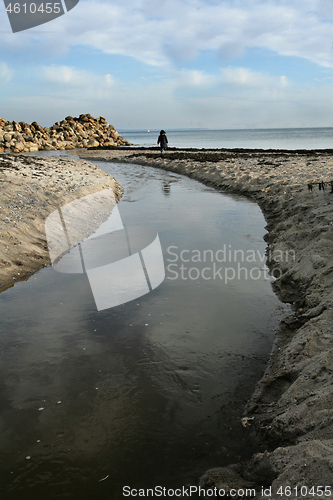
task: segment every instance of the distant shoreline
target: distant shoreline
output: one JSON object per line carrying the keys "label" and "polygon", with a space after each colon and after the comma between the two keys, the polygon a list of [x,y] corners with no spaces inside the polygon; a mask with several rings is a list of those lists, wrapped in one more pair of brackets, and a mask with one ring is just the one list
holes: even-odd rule
{"label": "distant shoreline", "polygon": [[[333,125],[331,126],[305,127],[277,127],[255,128],[213,128],[205,127],[197,128],[193,127],[185,128],[172,128],[166,129],[170,132],[193,131],[260,131],[283,130],[305,130],[328,129],[333,129]],[[159,132],[159,128],[143,129],[124,129],[120,128],[118,131],[119,133],[124,132],[145,132],[154,133]]]}
{"label": "distant shoreline", "polygon": [[[233,148],[213,147],[209,148],[191,147],[175,147],[169,146],[165,152],[165,153],[174,152],[186,153],[197,152],[216,152],[240,154],[238,155],[253,153],[265,153],[284,154],[301,153],[305,155],[312,155],[317,153],[320,154],[325,153],[329,155],[333,154],[333,148],[295,149],[278,149],[271,148],[267,149],[261,148]],[[124,146],[90,147],[85,150],[77,150],[79,155],[83,156],[85,151],[143,151],[148,153],[151,152],[159,151],[159,146],[143,146],[134,144],[130,146]]]}
{"label": "distant shoreline", "polygon": [[[169,147],[186,148],[216,148],[239,149],[243,148],[252,149],[278,149],[295,150],[302,149],[306,150],[311,149],[331,149],[333,146],[333,127],[305,127],[301,128],[277,128],[255,129],[185,129],[181,130],[169,129],[165,129],[169,144]],[[159,131],[135,130],[121,130],[122,136],[131,143],[141,146],[152,146],[156,144]]]}

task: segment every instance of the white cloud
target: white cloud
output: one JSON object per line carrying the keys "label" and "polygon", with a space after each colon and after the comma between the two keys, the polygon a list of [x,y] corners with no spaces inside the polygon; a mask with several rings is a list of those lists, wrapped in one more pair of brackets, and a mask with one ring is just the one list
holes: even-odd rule
{"label": "white cloud", "polygon": [[204,72],[200,70],[187,70],[183,69],[183,70],[176,72],[176,71],[172,73],[172,77],[169,85],[175,88],[180,87],[190,87],[207,88],[211,87],[216,84],[218,80],[215,75],[211,75]]}
{"label": "white cloud", "polygon": [[[197,84],[189,88],[185,83],[185,72],[179,72],[170,81],[162,80],[153,84],[142,83],[130,89],[117,83],[102,97],[92,89],[88,91],[81,87],[68,88],[63,92],[63,87],[45,87],[44,95],[39,93],[9,98],[2,105],[2,115],[16,121],[23,120],[29,122],[35,120],[45,126],[50,125],[68,115],[77,116],[82,113],[90,113],[94,116],[105,116],[108,122],[119,128],[139,128],[143,129],[184,127],[237,128],[293,127],[332,126],[333,106],[332,96],[333,92],[332,84],[322,88],[319,94],[315,88],[302,89],[290,83],[285,87],[281,87],[278,79],[265,86],[257,79],[258,86],[246,86],[246,77],[243,86],[236,86],[225,82],[223,72],[218,77],[214,76],[211,81],[203,79],[201,91]],[[250,76],[247,82],[253,84]]]}
{"label": "white cloud", "polygon": [[[163,116],[163,127],[192,126],[199,121],[208,127],[283,126],[328,125],[333,109],[333,94],[329,85],[323,92],[323,87],[332,73],[333,61],[332,39],[333,13],[330,0],[158,0],[104,0],[80,0],[79,4],[67,14],[35,30],[13,35],[0,34],[3,50],[9,65],[15,67],[16,78],[12,101],[6,98],[4,103],[9,111],[20,102],[17,113],[32,114],[35,110],[50,124],[65,115],[89,112],[94,115],[110,113],[109,120],[117,127],[154,128]],[[268,50],[281,56],[300,57],[316,63],[319,71],[310,74],[308,65],[295,65],[295,70],[287,59],[273,55],[266,68]],[[0,66],[0,79],[7,82],[13,75],[8,65]],[[254,48],[268,49],[261,59],[263,52]],[[231,61],[238,57],[243,57],[242,62]],[[306,109],[310,119],[305,119]],[[0,26],[5,29],[3,19]],[[112,58],[108,54],[120,56]]]}
{"label": "white cloud", "polygon": [[[10,36],[5,34],[0,35],[0,39],[9,51],[31,51],[45,53],[46,47],[49,54],[58,55],[68,47],[79,46],[91,47],[107,54],[117,54],[133,57],[150,65],[163,66],[195,58],[202,50],[217,50],[222,58],[231,58],[241,56],[247,48],[262,47],[273,51],[281,55],[302,57],[323,66],[333,67],[332,34],[333,9],[331,0],[236,0],[225,2],[209,2],[205,0],[164,0],[157,3],[152,0],[109,0],[105,2],[101,0],[80,0],[79,4],[67,14],[34,30],[30,30]],[[9,22],[4,11],[0,27],[5,31],[10,29]]]}
{"label": "white cloud", "polygon": [[8,83],[12,78],[14,74],[15,73],[11,70],[6,62],[0,62],[0,82]]}
{"label": "white cloud", "polygon": [[252,88],[256,87],[257,88],[267,87],[268,86],[272,88],[278,88],[282,89],[287,87],[289,84],[287,77],[283,75],[279,77],[274,77],[264,74],[260,72],[255,72],[247,68],[237,67],[222,68],[222,82],[224,83],[242,87]]}
{"label": "white cloud", "polygon": [[199,100],[207,96],[218,97],[224,95],[228,95],[231,99],[239,98],[247,93],[250,94],[255,92],[264,100],[280,98],[284,95],[288,89],[292,89],[293,85],[284,74],[276,77],[262,72],[256,72],[248,68],[240,67],[229,67],[225,68],[221,68],[217,74],[210,74],[206,72],[197,70],[189,70],[173,71],[169,76],[167,84],[170,91],[179,96],[179,90],[182,96],[186,96],[190,98],[194,96]]}
{"label": "white cloud", "polygon": [[57,51],[59,44],[89,46],[108,54],[118,54],[132,57],[151,65],[159,66],[193,58],[202,50],[217,50],[222,57],[236,57],[242,54],[246,48],[261,47],[274,51],[281,55],[303,57],[320,65],[329,67],[333,67],[332,36],[332,17],[327,18],[322,14],[332,10],[326,0],[288,1],[241,0],[230,2],[208,2],[204,0],[164,0],[157,4],[149,0],[124,0],[120,2],[110,1],[106,3],[100,0],[92,1],[81,0],[79,4],[68,14],[44,26],[45,31],[53,28],[57,33],[43,34],[43,40],[49,38]]}
{"label": "white cloud", "polygon": [[93,74],[86,71],[78,70],[73,67],[52,65],[52,66],[42,68],[42,79],[50,83],[62,86],[73,87],[82,87],[86,88],[94,85],[97,88],[109,87],[114,84],[114,80],[111,74],[101,75]]}
{"label": "white cloud", "polygon": [[[236,0],[225,2],[209,2],[205,0],[165,0],[157,2],[150,0],[124,0],[120,2],[113,0],[81,0],[79,4],[67,14],[34,30],[18,33],[11,37],[5,34],[0,35],[8,49],[28,51],[32,48],[42,51],[45,46],[56,54],[70,46],[89,46],[107,54],[118,54],[133,57],[150,65],[159,66],[193,58],[202,50],[217,50],[222,58],[238,57],[243,54],[246,48],[261,47],[271,50],[281,55],[290,55],[305,58],[323,66],[333,67],[332,35],[333,15],[331,0],[270,0]],[[5,15],[0,27],[9,29],[9,23]]]}
{"label": "white cloud", "polygon": [[219,48],[218,51],[219,56],[223,59],[231,59],[236,58],[242,56],[245,52],[245,48],[243,43],[239,41],[230,41],[226,40],[228,41],[223,42]]}

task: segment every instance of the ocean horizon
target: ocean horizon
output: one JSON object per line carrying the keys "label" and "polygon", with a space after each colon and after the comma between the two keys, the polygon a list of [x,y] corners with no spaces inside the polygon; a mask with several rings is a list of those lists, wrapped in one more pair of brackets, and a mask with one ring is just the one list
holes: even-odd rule
{"label": "ocean horizon", "polygon": [[[232,149],[236,148],[253,149],[281,149],[294,150],[301,149],[305,150],[318,149],[333,149],[333,127],[325,127],[307,128],[279,128],[257,129],[205,129],[193,128],[189,129],[175,128],[169,130],[165,129],[169,144],[169,147],[186,148],[223,148]],[[158,129],[118,129],[118,132],[127,140],[135,145],[146,147],[151,147],[156,146],[157,140],[160,130]]]}

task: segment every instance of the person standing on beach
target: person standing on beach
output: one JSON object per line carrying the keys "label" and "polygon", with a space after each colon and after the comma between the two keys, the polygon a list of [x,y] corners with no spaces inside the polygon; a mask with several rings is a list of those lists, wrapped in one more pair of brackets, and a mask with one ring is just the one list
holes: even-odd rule
{"label": "person standing on beach", "polygon": [[167,137],[164,130],[161,130],[157,142],[160,146],[161,153],[163,153],[163,150],[167,148],[168,144],[168,142]]}

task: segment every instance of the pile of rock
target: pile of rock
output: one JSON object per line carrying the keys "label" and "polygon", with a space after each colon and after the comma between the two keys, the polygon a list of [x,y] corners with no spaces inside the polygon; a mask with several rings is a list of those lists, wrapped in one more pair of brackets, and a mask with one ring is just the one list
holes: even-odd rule
{"label": "pile of rock", "polygon": [[56,122],[52,127],[42,127],[37,122],[30,123],[10,121],[0,118],[0,152],[11,151],[16,153],[27,152],[35,152],[41,150],[63,150],[103,146],[116,146],[129,145],[130,143],[122,138],[113,126],[108,124],[104,117],[94,118],[89,114],[81,114],[78,118],[69,116],[60,122]]}

